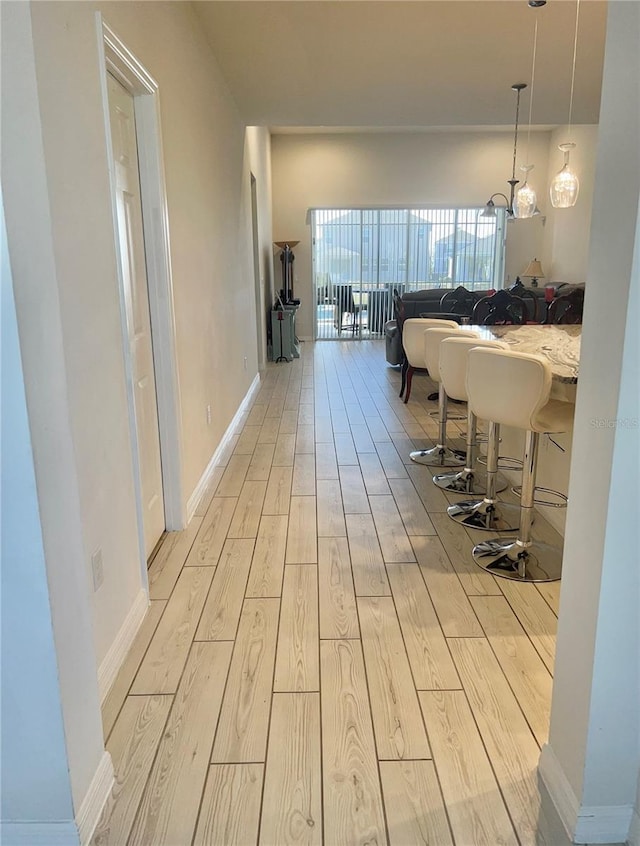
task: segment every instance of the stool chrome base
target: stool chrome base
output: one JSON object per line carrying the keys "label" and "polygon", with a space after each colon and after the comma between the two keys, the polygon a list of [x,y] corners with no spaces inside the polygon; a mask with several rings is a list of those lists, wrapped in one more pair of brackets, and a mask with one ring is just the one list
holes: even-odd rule
{"label": "stool chrome base", "polygon": [[[523,470],[523,461],[514,457],[506,456],[498,456],[497,470],[504,470],[519,472]],[[478,459],[478,464],[487,465],[487,455],[480,455]]]}
{"label": "stool chrome base", "polygon": [[[467,414],[461,414],[451,413],[447,412],[447,421],[467,421]],[[438,410],[434,410],[427,413],[432,417],[436,418],[440,415]]]}
{"label": "stool chrome base", "polygon": [[[446,473],[434,475],[433,479],[433,483],[440,488],[450,493],[468,495],[484,495],[486,492],[487,480],[487,475],[485,471],[481,469],[476,469],[472,471],[464,469],[456,473]],[[496,493],[506,489],[508,483],[502,476],[498,475],[496,479]]]}
{"label": "stool chrome base", "polygon": [[520,507],[509,503],[499,502],[490,503],[483,500],[467,500],[450,505],[447,510],[448,516],[456,522],[469,528],[498,532],[513,532],[518,530],[520,523]]}
{"label": "stool chrome base", "polygon": [[411,452],[409,457],[414,462],[428,466],[447,467],[464,467],[466,460],[466,454],[462,451],[453,450],[445,446],[437,446],[427,450],[419,450]]}
{"label": "stool chrome base", "polygon": [[533,582],[545,582],[556,581],[561,578],[562,564],[562,548],[534,541],[526,547],[518,540],[496,538],[477,544],[472,552],[475,563],[480,567],[496,576],[518,581]]}
{"label": "stool chrome base", "polygon": [[[568,504],[568,496],[561,492],[553,489],[535,485],[534,490],[534,495],[533,502],[538,505],[556,508],[566,508]],[[548,494],[557,498],[557,501],[553,501],[536,497],[535,493],[539,491]],[[522,485],[511,487],[512,492],[517,496],[520,497],[522,493]]]}

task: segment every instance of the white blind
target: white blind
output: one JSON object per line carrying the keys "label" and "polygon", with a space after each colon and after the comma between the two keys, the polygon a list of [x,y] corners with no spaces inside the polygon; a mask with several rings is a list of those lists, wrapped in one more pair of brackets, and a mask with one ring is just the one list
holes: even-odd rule
{"label": "white blind", "polygon": [[486,218],[480,216],[481,209],[316,209],[311,211],[313,250],[313,269],[316,300],[316,338],[381,336],[384,324],[392,315],[392,296],[394,288],[400,293],[431,288],[464,286],[470,290],[481,290],[499,286],[496,282],[502,275],[504,245],[502,236],[504,217]]}

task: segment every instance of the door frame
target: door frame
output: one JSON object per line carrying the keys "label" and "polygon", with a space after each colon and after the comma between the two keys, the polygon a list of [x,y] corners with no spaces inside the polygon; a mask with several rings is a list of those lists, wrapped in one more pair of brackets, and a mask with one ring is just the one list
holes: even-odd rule
{"label": "door frame", "polygon": [[169,228],[162,146],[158,84],[103,19],[101,12],[96,12],[100,69],[100,84],[112,201],[115,248],[118,260],[118,280],[128,407],[130,441],[132,449],[140,557],[144,586],[148,583],[142,519],[142,498],[138,439],[135,418],[132,357],[127,341],[130,304],[125,293],[117,231],[117,216],[115,196],[115,172],[110,131],[107,73],[111,73],[133,97],[136,125],[143,218],[143,228],[155,376],[166,530],[180,530],[186,526],[187,518],[183,492],[183,460],[180,389],[177,365],[174,301],[170,254]]}
{"label": "door frame", "polygon": [[257,362],[259,371],[266,367],[266,348],[265,333],[266,315],[263,280],[261,272],[260,259],[259,222],[257,189],[257,180],[254,174],[250,171],[251,208],[252,226],[252,243],[254,282],[256,308]]}

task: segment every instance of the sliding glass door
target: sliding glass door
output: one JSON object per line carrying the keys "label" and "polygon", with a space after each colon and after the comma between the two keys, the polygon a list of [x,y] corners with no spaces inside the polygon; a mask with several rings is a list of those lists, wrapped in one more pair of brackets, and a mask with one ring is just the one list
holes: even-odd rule
{"label": "sliding glass door", "polygon": [[501,211],[496,218],[480,217],[481,208],[467,209],[312,209],[313,278],[316,307],[315,335],[317,339],[378,337],[383,334],[385,322],[393,316],[393,291],[403,292],[432,288],[465,286],[468,290],[481,290],[498,286],[497,281],[503,278],[504,246],[504,216]]}

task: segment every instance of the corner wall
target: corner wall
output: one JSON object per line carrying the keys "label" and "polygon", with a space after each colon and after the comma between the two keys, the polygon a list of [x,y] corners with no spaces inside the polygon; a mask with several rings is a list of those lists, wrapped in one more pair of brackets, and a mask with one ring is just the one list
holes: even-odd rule
{"label": "corner wall", "polygon": [[575,843],[623,842],[627,838],[637,798],[637,781],[640,752],[640,632],[637,620],[640,583],[638,568],[637,469],[640,463],[638,435],[640,363],[637,326],[640,314],[640,66],[637,48],[640,31],[640,3],[609,3],[593,208],[571,472],[549,741],[541,756],[540,771]]}
{"label": "corner wall", "polygon": [[[78,841],[75,823],[61,706],[57,664],[28,419],[3,209],[0,202],[1,273],[1,397],[3,413],[1,439],[2,463],[0,503],[2,528],[1,549],[1,626],[2,710],[1,714],[2,792],[0,840],[13,843],[29,824],[47,821],[49,834],[54,830],[63,831],[70,844]],[[36,790],[33,783],[33,773],[41,774]]]}

